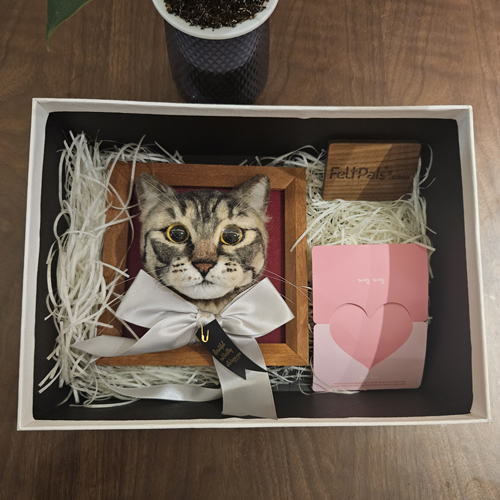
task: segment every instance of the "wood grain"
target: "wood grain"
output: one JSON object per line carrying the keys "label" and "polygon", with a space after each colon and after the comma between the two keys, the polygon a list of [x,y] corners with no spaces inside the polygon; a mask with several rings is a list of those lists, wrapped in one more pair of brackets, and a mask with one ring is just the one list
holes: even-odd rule
{"label": "wood grain", "polygon": [[149,1],[107,0],[92,1],[54,34],[50,53],[44,45],[45,2],[0,0],[0,255],[0,316],[3,322],[0,337],[0,400],[2,404],[0,423],[0,498],[7,500],[114,499],[243,499],[454,500],[497,500],[500,496],[500,344],[498,340],[500,320],[500,168],[500,11],[497,0],[389,0],[327,1],[281,0],[271,19],[271,45],[269,82],[257,104],[274,105],[397,106],[401,105],[472,104],[474,111],[485,301],[493,423],[481,425],[363,428],[312,428],[142,431],[16,432],[17,388],[25,210],[31,99],[35,97],[64,97],[122,99],[171,102],[180,101],[169,71],[162,21]]}
{"label": "wood grain", "polygon": [[[121,209],[129,195],[132,183],[143,173],[153,174],[162,182],[173,187],[193,187],[234,188],[255,175],[263,174],[269,176],[271,190],[284,191],[283,222],[285,226],[284,251],[286,287],[284,295],[295,318],[285,325],[285,345],[269,343],[260,345],[267,366],[309,365],[307,273],[306,243],[303,239],[291,253],[291,248],[306,229],[306,189],[305,170],[297,168],[185,164],[137,164],[132,175],[132,164],[119,162],[111,173],[110,185],[114,188],[108,197],[109,207],[106,214],[106,221],[124,221],[111,226],[104,235],[103,248],[104,278],[109,285],[115,277],[114,268],[125,271],[130,227]],[[112,358],[100,358],[96,364],[113,366],[156,365],[200,366],[213,364],[213,358],[202,345],[189,345],[175,350]],[[108,309],[99,319],[110,327],[101,329],[100,334],[122,336],[123,328],[119,320]],[[125,280],[119,280],[114,289],[115,297],[125,292]],[[116,310],[117,305],[111,307]]]}
{"label": "wood grain", "polygon": [[[129,225],[127,215],[124,210],[129,193],[130,181],[116,164],[111,173],[110,183],[115,189],[108,191],[107,199],[106,224],[113,223],[107,230],[103,239],[102,262],[109,264],[103,267],[103,276],[108,286],[115,278],[117,269],[124,272],[126,268],[126,255],[128,247],[128,239]],[[111,310],[105,310],[99,319],[100,324],[109,325],[110,328],[98,327],[98,335],[104,334],[108,335],[121,336],[122,325],[113,312],[118,308],[118,303],[115,299],[125,293],[125,278],[120,278],[113,289],[113,294],[108,302]]]}
{"label": "wood grain", "polygon": [[389,201],[396,200],[410,193],[413,182],[417,169],[421,146],[416,143],[364,143],[334,142],[329,144],[327,155],[326,170],[323,183],[322,198],[330,201],[335,199],[373,201]]}

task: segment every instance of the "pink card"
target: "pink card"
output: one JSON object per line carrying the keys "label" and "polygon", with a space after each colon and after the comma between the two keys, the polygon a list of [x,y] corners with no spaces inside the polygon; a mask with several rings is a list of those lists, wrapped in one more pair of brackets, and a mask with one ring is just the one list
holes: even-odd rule
{"label": "pink card", "polygon": [[426,249],[414,244],[382,245],[320,246],[312,248],[313,276],[313,314],[316,325],[314,331],[314,378],[313,387],[314,391],[404,388],[415,388],[420,386],[424,364],[427,332],[428,302],[428,274]]}

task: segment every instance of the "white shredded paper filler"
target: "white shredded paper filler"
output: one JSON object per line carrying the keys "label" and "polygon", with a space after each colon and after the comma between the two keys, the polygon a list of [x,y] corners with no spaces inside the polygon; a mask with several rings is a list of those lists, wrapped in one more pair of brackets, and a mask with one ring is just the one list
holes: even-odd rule
{"label": "white shredded paper filler", "polygon": [[[99,322],[100,315],[120,298],[113,292],[116,281],[129,276],[116,268],[114,281],[107,285],[103,277],[102,246],[104,233],[109,226],[118,223],[131,223],[129,212],[132,190],[125,199],[120,201],[120,212],[114,221],[105,222],[110,176],[118,161],[133,162],[132,176],[137,162],[185,163],[179,153],[171,154],[158,145],[161,153],[137,143],[100,151],[100,143],[91,142],[83,133],[72,137],[62,152],[59,168],[59,196],[61,211],[54,224],[55,241],[47,259],[47,275],[49,294],[47,298],[47,306],[58,332],[54,349],[48,358],[55,360],[55,366],[39,384],[41,393],[57,381],[60,387],[68,385],[70,390],[65,401],[73,395],[75,402],[88,407],[99,407],[126,404],[135,400],[112,392],[103,382],[120,387],[131,388],[171,383],[209,386],[220,385],[214,366],[191,367],[177,366],[100,366],[90,362],[90,355],[70,348],[73,343],[94,337],[98,327],[107,327]],[[305,147],[277,158],[255,158],[256,165],[299,167],[306,169],[307,189],[307,230],[296,243],[306,237],[309,250],[316,245],[395,243],[417,243],[428,249],[429,257],[434,249],[427,235],[425,199],[420,195],[421,186],[427,181],[431,164],[422,176],[420,163],[409,198],[390,202],[324,201],[321,196],[326,155],[325,151],[317,152],[313,147]],[[312,380],[311,367],[268,367],[272,387],[299,382],[308,388]],[[122,399],[123,403],[101,403],[111,397]],[[312,349],[312,314],[310,314],[309,336]],[[52,278],[54,265],[56,270],[56,284]]]}

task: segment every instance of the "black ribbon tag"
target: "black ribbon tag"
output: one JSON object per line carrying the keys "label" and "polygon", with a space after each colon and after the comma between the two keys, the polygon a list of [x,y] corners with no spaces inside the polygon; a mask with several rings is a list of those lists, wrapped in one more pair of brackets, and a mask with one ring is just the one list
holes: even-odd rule
{"label": "black ribbon tag", "polygon": [[216,320],[213,321],[202,327],[197,331],[196,336],[200,340],[202,345],[224,366],[240,377],[246,380],[246,375],[245,370],[257,371],[262,372],[268,372],[258,365],[245,355],[232,341]]}

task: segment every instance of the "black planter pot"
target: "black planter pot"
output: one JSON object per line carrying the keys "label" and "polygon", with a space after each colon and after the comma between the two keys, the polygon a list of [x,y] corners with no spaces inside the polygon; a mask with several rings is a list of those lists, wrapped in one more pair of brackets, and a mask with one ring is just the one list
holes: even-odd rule
{"label": "black planter pot", "polygon": [[251,32],[237,37],[220,40],[205,39],[189,35],[164,22],[169,59],[172,75],[179,92],[186,101],[196,103],[237,104],[252,104],[264,89],[268,77],[269,55],[269,21],[267,20]]}

